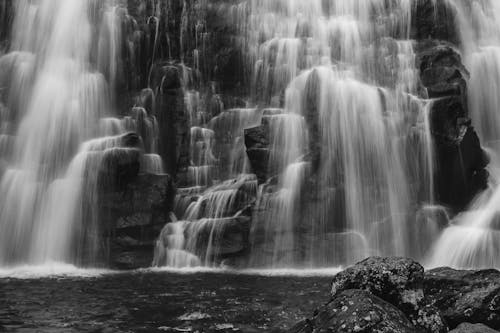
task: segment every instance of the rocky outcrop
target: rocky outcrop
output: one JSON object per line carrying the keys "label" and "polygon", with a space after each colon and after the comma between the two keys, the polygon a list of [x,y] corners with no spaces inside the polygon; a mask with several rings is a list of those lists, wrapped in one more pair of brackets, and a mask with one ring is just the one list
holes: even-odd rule
{"label": "rocky outcrop", "polygon": [[165,223],[171,219],[169,214],[173,209],[173,201],[175,197],[175,188],[172,178],[167,175],[158,175],[144,174],[139,176],[122,190],[100,194],[100,222],[105,226],[109,252],[108,260],[110,267],[131,269],[141,267],[150,267],[153,257],[154,243]]}
{"label": "rocky outcrop", "polygon": [[[439,268],[424,273],[422,266],[411,259],[401,258],[387,258],[373,257],[364,260],[336,275],[332,281],[331,300],[325,305],[316,310],[313,317],[297,324],[290,332],[445,332],[454,328],[454,332],[493,332],[500,326],[500,272],[496,270],[472,271],[459,271],[448,268]],[[385,318],[385,322],[390,328],[377,326],[381,318]]]}
{"label": "rocky outcrop", "polygon": [[334,299],[322,307],[318,309],[313,317],[298,324],[288,332],[299,333],[327,332],[336,333],[371,332],[376,333],[415,333],[419,332],[400,310],[382,299],[366,291],[365,290],[346,290],[339,292]]}
{"label": "rocky outcrop", "polygon": [[387,258],[373,257],[364,260],[336,275],[332,283],[331,295],[334,297],[341,291],[351,289],[360,289],[365,290],[385,300],[405,313],[415,326],[419,327],[427,332],[446,332],[446,326],[438,311],[434,307],[427,303],[424,297],[423,285],[424,279],[424,270],[422,266],[413,260],[404,258]]}
{"label": "rocky outcrop", "polygon": [[461,56],[457,49],[449,43],[436,41],[425,41],[419,44],[418,61],[422,84],[426,89],[429,97],[433,99],[431,106],[430,118],[431,128],[435,143],[436,169],[435,173],[437,198],[440,203],[450,207],[457,212],[463,210],[478,193],[487,188],[488,173],[485,169],[489,162],[489,158],[482,148],[480,142],[469,117],[467,97],[467,81],[470,75],[462,62]]}
{"label": "rocky outcrop", "polygon": [[461,323],[481,323],[495,329],[500,329],[500,272],[496,270],[470,271],[459,271],[448,268],[438,268],[425,273],[425,294],[440,311],[451,328],[455,328]]}
{"label": "rocky outcrop", "polygon": [[156,93],[155,114],[158,120],[158,124],[160,136],[159,141],[159,152],[165,162],[166,171],[170,174],[176,175],[186,169],[189,164],[189,159],[190,129],[188,116],[185,109],[184,92],[182,86],[182,67],[169,63],[158,63],[153,70],[153,86]]}

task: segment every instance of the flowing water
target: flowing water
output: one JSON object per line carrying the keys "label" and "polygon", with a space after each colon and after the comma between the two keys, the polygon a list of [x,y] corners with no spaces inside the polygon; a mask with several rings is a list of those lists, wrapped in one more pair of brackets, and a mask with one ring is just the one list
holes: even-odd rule
{"label": "flowing water", "polygon": [[471,74],[471,79],[468,85],[468,93],[470,114],[477,131],[491,158],[489,189],[475,199],[468,211],[455,218],[451,226],[445,230],[433,249],[429,261],[430,266],[448,265],[453,267],[468,268],[475,268],[500,267],[500,226],[499,222],[500,212],[500,120],[498,111],[500,106],[499,94],[500,86],[500,5],[497,1],[472,1],[450,0],[457,10],[462,43],[462,51],[465,63]]}
{"label": "flowing water", "polygon": [[[157,127],[154,118],[147,115],[144,109],[136,108],[125,118],[113,118],[113,104],[117,73],[120,33],[118,13],[119,8],[114,1],[72,0],[40,1],[19,0],[15,2],[15,15],[10,51],[0,58],[1,85],[6,87],[7,105],[0,117],[1,123],[2,159],[6,166],[0,177],[0,265],[25,263],[38,264],[57,261],[92,264],[97,259],[100,246],[97,216],[97,189],[101,185],[99,175],[113,160],[134,159],[145,150],[143,167],[152,172],[162,172],[162,162],[156,154]],[[135,131],[143,137],[144,149],[129,146],[125,133]]]}
{"label": "flowing water", "polygon": [[[432,106],[420,84],[413,42],[410,38],[413,0],[248,0],[227,6],[217,4],[234,26],[248,79],[249,97],[235,106],[226,107],[215,83],[206,83],[204,62],[209,39],[202,14],[195,25],[195,40],[188,39],[190,18],[186,1],[180,19],[181,88],[190,129],[190,163],[180,183],[173,214],[156,241],[153,265],[174,267],[223,266],[232,253],[251,252],[241,266],[265,268],[319,268],[350,264],[369,255],[399,255],[422,259],[428,255],[431,266],[446,264],[463,267],[500,266],[498,213],[500,196],[497,185],[500,180],[498,97],[500,78],[500,5],[493,1],[447,0],[458,9],[464,59],[471,72],[469,100],[473,122],[492,155],[491,187],[438,238],[435,218],[448,219],[446,211],[436,205],[434,194],[434,151],[428,115]],[[103,249],[97,211],[99,189],[116,161],[140,161],[140,173],[163,174],[163,160],[158,153],[160,128],[146,100],[156,93],[149,88],[143,90],[131,111],[119,112],[117,90],[122,78],[123,20],[131,20],[122,1],[114,0],[16,0],[10,50],[0,58],[0,80],[6,105],[0,107],[0,266],[60,262],[94,265]],[[269,137],[267,180],[259,183],[245,149],[245,130],[266,125]],[[171,2],[151,1],[152,14],[146,21],[157,33]],[[155,33],[151,63],[156,60],[159,40]],[[153,65],[146,80],[152,85]]]}

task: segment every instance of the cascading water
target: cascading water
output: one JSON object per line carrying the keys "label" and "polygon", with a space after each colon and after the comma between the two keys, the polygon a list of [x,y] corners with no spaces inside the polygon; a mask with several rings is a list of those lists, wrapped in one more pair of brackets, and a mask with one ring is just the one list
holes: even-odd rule
{"label": "cascading water", "polygon": [[96,260],[100,245],[97,210],[98,190],[108,179],[100,179],[116,161],[136,160],[142,153],[141,141],[133,135],[124,135],[128,131],[138,131],[143,137],[147,154],[143,156],[145,168],[161,173],[162,163],[155,154],[157,135],[155,120],[146,115],[143,108],[122,119],[110,118],[118,70],[120,31],[120,10],[116,1],[72,0],[18,0],[14,4],[15,16],[10,52],[0,58],[0,86],[8,88],[6,95],[7,104],[1,115],[1,154],[6,160],[6,168],[1,172],[0,193],[0,265],[10,265],[22,263],[39,264],[57,261],[90,265]]}
{"label": "cascading water", "polygon": [[[61,261],[92,264],[104,247],[97,208],[102,188],[118,179],[112,172],[120,162],[143,174],[163,174],[166,168],[179,183],[173,214],[157,240],[153,265],[178,267],[234,263],[248,267],[318,267],[344,265],[370,255],[400,255],[423,259],[435,240],[430,265],[447,264],[460,267],[499,266],[498,210],[500,171],[497,121],[500,47],[500,5],[493,1],[446,0],[457,10],[465,62],[471,73],[468,103],[473,120],[492,157],[491,188],[474,202],[470,211],[455,218],[438,240],[436,219],[448,221],[446,209],[435,205],[434,165],[430,115],[435,100],[429,100],[422,85],[410,33],[414,0],[249,0],[236,3],[148,1],[133,10],[142,13],[149,36],[145,37],[121,0],[21,0],[16,2],[9,52],[0,56],[0,265]],[[231,87],[235,97],[221,94],[220,82],[211,81],[220,67],[210,68],[209,9],[226,14],[241,59],[226,58],[244,63],[242,71],[249,87]],[[137,89],[142,84],[150,87],[140,92],[130,112],[116,116],[122,87]],[[257,130],[258,152],[263,165],[254,165],[248,153],[247,133]],[[146,73],[132,73],[130,87],[123,82],[122,66],[140,62]],[[178,23],[167,22],[173,14],[181,16]],[[143,58],[137,48],[150,45]],[[182,162],[172,160],[184,153]],[[166,25],[167,37],[159,33]]]}
{"label": "cascading water", "polygon": [[[253,1],[249,21],[249,62],[255,64],[254,89],[257,99],[278,107],[285,87],[283,118],[291,118],[283,131],[277,121],[270,132],[281,132],[282,139],[274,142],[271,151],[279,153],[270,159],[281,161],[283,173],[278,175],[278,191],[261,190],[266,196],[260,200],[263,208],[254,231],[254,264],[274,267],[303,265],[310,267],[346,264],[371,254],[388,254],[410,255],[409,238],[413,205],[432,202],[432,146],[427,122],[428,102],[417,98],[418,78],[412,44],[409,38],[411,11],[410,1],[319,1]],[[297,118],[301,119],[301,128],[289,125]],[[266,248],[266,244],[273,244],[273,248]],[[262,247],[258,238],[264,238]]]}
{"label": "cascading water", "polygon": [[[421,204],[433,203],[433,153],[428,116],[431,102],[418,98],[419,83],[412,43],[409,39],[411,20],[411,1],[353,0],[319,1],[279,0],[269,1],[253,0],[232,6],[231,11],[243,37],[240,42],[247,66],[252,72],[252,102],[257,108],[225,110],[206,124],[201,118],[199,93],[188,92],[186,99],[192,125],[191,150],[192,163],[188,176],[192,187],[179,190],[176,213],[184,220],[166,226],[157,244],[155,265],[216,264],[214,252],[221,252],[221,245],[213,246],[213,241],[219,238],[229,221],[239,214],[234,208],[243,208],[237,197],[256,184],[257,180],[244,175],[250,171],[241,138],[245,129],[265,123],[269,129],[270,142],[268,168],[270,178],[259,189],[252,218],[250,267],[314,267],[346,264],[371,254],[423,255],[424,250],[415,251],[410,241],[415,212]],[[211,187],[214,179],[226,179],[237,177]],[[193,254],[206,259],[193,260]]]}
{"label": "cascading water", "polygon": [[482,140],[491,158],[489,189],[475,199],[468,211],[456,217],[450,227],[446,229],[437,241],[431,253],[428,264],[432,266],[446,265],[461,268],[471,268],[500,267],[500,234],[498,222],[500,211],[500,161],[499,157],[500,149],[500,120],[498,111],[500,106],[499,94],[500,82],[500,3],[496,1],[471,1],[449,0],[450,4],[458,11],[457,19],[460,30],[462,49],[466,66],[470,69],[471,75],[468,92],[469,108],[471,117]]}

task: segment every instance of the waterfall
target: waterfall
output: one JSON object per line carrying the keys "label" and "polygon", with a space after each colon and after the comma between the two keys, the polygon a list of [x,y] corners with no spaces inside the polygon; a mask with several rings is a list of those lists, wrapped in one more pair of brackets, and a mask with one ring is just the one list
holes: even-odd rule
{"label": "waterfall", "polygon": [[[434,170],[433,149],[429,118],[432,101],[421,98],[415,52],[410,36],[412,1],[358,0],[314,1],[290,0],[250,0],[229,7],[228,15],[241,34],[239,42],[249,74],[250,99],[246,101],[247,107],[226,109],[218,102],[218,112],[207,121],[200,90],[190,87],[192,73],[185,71],[186,106],[191,124],[191,159],[186,186],[180,189],[176,201],[176,215],[183,219],[166,225],[157,243],[155,264],[181,266],[196,263],[209,266],[220,264],[216,254],[224,257],[220,242],[247,204],[254,205],[250,234],[250,260],[242,265],[261,267],[318,267],[348,264],[371,254],[422,256],[426,250],[414,245],[413,235],[417,210],[435,211],[426,206],[434,204],[433,174]],[[244,130],[263,124],[269,129],[268,180],[256,187],[256,178],[247,176],[251,171],[242,140]],[[203,47],[197,38],[193,55],[196,67]],[[258,194],[255,202],[240,198],[253,191]],[[203,30],[204,22],[196,23],[197,35]]]}
{"label": "waterfall", "polygon": [[[157,126],[154,119],[143,109],[132,110],[131,115],[121,119],[112,117],[118,74],[121,35],[120,6],[113,0],[99,1],[91,0],[18,0],[14,4],[15,15],[10,51],[0,58],[1,85],[7,87],[5,108],[1,108],[0,151],[7,165],[0,172],[0,266],[23,263],[36,264],[58,261],[87,265],[94,265],[102,248],[97,210],[99,189],[107,183],[113,181],[111,172],[117,163],[130,163],[142,159],[144,168],[152,172],[162,172],[162,162],[156,154]],[[144,145],[139,138],[126,132],[136,131],[143,137]]]}
{"label": "waterfall", "polygon": [[498,111],[500,106],[499,93],[500,81],[500,3],[493,0],[477,1],[448,0],[457,11],[458,23],[460,31],[462,50],[466,66],[470,69],[471,79],[468,85],[468,95],[470,115],[478,133],[491,159],[489,189],[477,197],[466,212],[461,214],[454,219],[451,226],[445,230],[435,244],[428,262],[429,266],[440,266],[445,265],[461,268],[471,268],[500,267],[500,231],[498,223],[498,219],[500,212],[500,161],[499,157],[500,149],[500,120]]}
{"label": "waterfall", "polygon": [[[418,75],[412,43],[409,39],[411,16],[411,1],[394,1],[389,4],[384,1],[257,1],[252,1],[248,32],[248,61],[254,64],[253,91],[257,100],[283,109],[280,117],[290,119],[283,130],[277,122],[270,131],[283,139],[273,141],[271,150],[280,156],[272,155],[270,163],[282,165],[282,175],[278,174],[278,190],[263,190],[264,196],[260,200],[262,214],[255,220],[253,264],[275,267],[292,266],[318,267],[350,263],[369,255],[412,255],[409,243],[413,204],[432,203],[432,144],[428,122],[429,102],[418,98]],[[293,119],[301,119],[302,125],[293,127]],[[266,248],[269,242],[274,248]]]}

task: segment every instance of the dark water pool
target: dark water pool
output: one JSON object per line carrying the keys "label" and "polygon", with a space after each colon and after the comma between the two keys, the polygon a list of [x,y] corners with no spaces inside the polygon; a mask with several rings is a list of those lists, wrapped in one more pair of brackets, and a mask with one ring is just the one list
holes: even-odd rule
{"label": "dark water pool", "polygon": [[311,315],[314,308],[327,301],[331,276],[273,276],[212,272],[185,273],[169,272],[145,272],[117,273],[91,277],[77,277],[24,279],[0,278],[0,331],[7,332],[282,332],[303,318]]}

